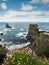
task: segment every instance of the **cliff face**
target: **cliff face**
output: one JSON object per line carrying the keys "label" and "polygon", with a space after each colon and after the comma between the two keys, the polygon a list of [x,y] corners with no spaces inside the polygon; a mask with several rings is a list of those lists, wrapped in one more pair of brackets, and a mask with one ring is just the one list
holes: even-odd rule
{"label": "cliff face", "polygon": [[37,35],[39,31],[38,26],[37,24],[30,24],[29,27],[29,33],[34,34],[32,35]]}
{"label": "cliff face", "polygon": [[49,57],[49,35],[45,34],[43,33],[45,32],[40,32],[38,28],[38,25],[36,24],[30,24],[29,27],[28,36],[27,34],[27,39],[31,42],[30,47],[32,50],[33,51],[35,51],[35,54],[39,56],[44,56]]}
{"label": "cliff face", "polygon": [[30,24],[29,27],[28,36],[27,34],[27,39],[31,42],[33,42],[38,35],[39,35],[39,31],[38,26],[37,24]]}

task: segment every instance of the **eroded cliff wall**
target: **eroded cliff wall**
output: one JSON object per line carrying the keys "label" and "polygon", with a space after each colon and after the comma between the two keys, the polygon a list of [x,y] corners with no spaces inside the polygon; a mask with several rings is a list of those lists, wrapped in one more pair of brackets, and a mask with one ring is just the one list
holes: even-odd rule
{"label": "eroded cliff wall", "polygon": [[[33,51],[35,51],[35,54],[39,56],[44,56],[49,57],[49,35],[45,34],[43,33],[45,32],[40,32],[38,28],[38,25],[36,24],[30,24],[29,27],[28,36],[27,34],[27,39],[31,42],[30,47],[32,50]],[[46,31],[46,33],[47,33],[47,32]]]}

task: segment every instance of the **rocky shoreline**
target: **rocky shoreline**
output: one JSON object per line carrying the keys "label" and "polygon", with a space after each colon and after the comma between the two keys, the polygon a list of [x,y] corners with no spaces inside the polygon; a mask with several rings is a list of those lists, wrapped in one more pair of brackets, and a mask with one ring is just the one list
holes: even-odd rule
{"label": "rocky shoreline", "polygon": [[37,24],[30,24],[29,26],[29,30],[27,36],[26,35],[27,40],[31,43],[28,45],[27,45],[24,47],[18,49],[16,48],[12,50],[8,50],[7,54],[6,55],[7,57],[4,62],[3,65],[6,65],[7,63],[7,61],[6,60],[11,57],[12,57],[12,54],[16,52],[20,52],[27,51],[29,55],[36,57],[35,58],[39,57],[43,57],[44,59],[44,57],[49,58],[49,32],[45,31],[39,31],[38,26]]}

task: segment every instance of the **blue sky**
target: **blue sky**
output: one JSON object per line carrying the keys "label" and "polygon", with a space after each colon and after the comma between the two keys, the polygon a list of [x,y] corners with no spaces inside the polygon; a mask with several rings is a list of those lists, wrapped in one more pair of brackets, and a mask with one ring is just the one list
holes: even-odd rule
{"label": "blue sky", "polygon": [[41,21],[45,22],[48,22],[49,20],[49,0],[0,0],[0,22],[43,22]]}

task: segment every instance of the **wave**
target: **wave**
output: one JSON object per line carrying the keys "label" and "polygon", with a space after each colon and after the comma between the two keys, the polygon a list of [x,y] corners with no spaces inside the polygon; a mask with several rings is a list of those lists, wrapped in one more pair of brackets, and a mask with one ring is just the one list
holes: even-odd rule
{"label": "wave", "polygon": [[48,33],[48,30],[45,30],[39,29],[39,31],[47,31]]}
{"label": "wave", "polygon": [[0,42],[0,45],[4,46],[5,44],[6,43]]}
{"label": "wave", "polygon": [[21,32],[20,31],[17,35],[16,33],[16,37],[20,37],[23,36],[23,33]]}
{"label": "wave", "polygon": [[24,31],[23,27],[22,29],[21,27],[20,31]]}
{"label": "wave", "polygon": [[4,32],[2,31],[0,31],[0,34]]}
{"label": "wave", "polygon": [[28,42],[24,44],[14,45],[14,44],[9,47],[8,48],[7,46],[8,50],[13,50],[22,48],[27,46],[31,43],[29,42]]}
{"label": "wave", "polygon": [[13,29],[7,28],[5,28],[4,31],[11,31]]}
{"label": "wave", "polygon": [[27,37],[25,36],[29,33],[27,32],[20,32],[14,36],[19,37]]}
{"label": "wave", "polygon": [[15,29],[15,27],[12,27],[12,29]]}

